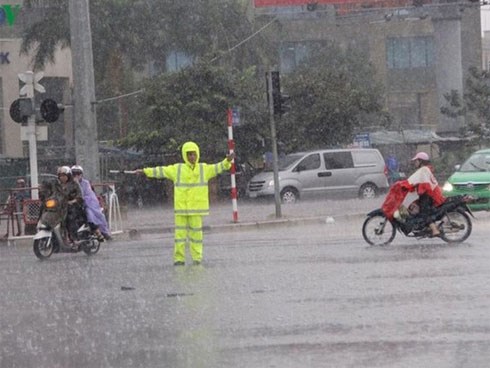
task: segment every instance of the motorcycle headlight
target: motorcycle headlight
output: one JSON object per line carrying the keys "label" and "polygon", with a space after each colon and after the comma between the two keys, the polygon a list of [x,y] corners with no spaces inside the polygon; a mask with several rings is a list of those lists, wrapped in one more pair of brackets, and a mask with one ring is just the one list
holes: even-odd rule
{"label": "motorcycle headlight", "polygon": [[48,199],[45,203],[45,207],[49,209],[51,209],[57,207],[57,203],[58,204],[56,199]]}
{"label": "motorcycle headlight", "polygon": [[451,192],[454,188],[452,184],[448,182],[446,182],[443,187],[444,188],[442,188],[444,192]]}

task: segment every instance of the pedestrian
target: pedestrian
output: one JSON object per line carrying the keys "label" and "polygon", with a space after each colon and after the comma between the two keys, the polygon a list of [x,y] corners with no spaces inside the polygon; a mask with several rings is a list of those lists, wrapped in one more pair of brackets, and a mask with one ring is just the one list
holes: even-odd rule
{"label": "pedestrian", "polygon": [[386,162],[386,168],[388,180],[390,186],[394,183],[400,179],[400,172],[399,174],[400,169],[398,161],[395,156],[394,154],[391,154],[387,157]]}
{"label": "pedestrian", "polygon": [[230,169],[235,153],[228,154],[224,160],[215,164],[199,163],[200,152],[197,144],[189,141],[183,144],[181,151],[184,163],[180,163],[164,166],[151,167],[135,170],[139,174],[144,174],[147,178],[168,179],[174,183],[174,205],[175,225],[174,248],[174,266],[185,265],[185,249],[188,241],[190,248],[190,254],[194,264],[200,264],[202,260],[203,245],[202,216],[209,215],[209,204],[208,181],[224,171]]}
{"label": "pedestrian", "polygon": [[[23,178],[19,178],[16,180],[16,184],[15,188],[8,197],[4,209],[7,214],[8,210],[13,211],[13,216],[15,217],[17,225],[17,232],[14,236],[21,236],[22,232],[22,220],[24,200],[26,199],[30,199],[30,193],[26,186],[26,182]],[[8,237],[8,230],[7,232],[4,237]],[[8,221],[7,224],[8,227]]]}
{"label": "pedestrian", "polygon": [[82,192],[87,220],[90,227],[100,241],[109,240],[111,239],[111,233],[104,214],[103,214],[101,206],[96,194],[93,189],[90,181],[83,177],[83,168],[79,165],[75,165],[71,167],[73,179],[79,183]]}

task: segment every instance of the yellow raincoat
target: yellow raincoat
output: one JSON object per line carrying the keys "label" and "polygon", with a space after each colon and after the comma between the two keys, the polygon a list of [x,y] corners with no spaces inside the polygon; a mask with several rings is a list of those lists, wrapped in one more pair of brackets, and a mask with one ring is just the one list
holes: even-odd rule
{"label": "yellow raincoat", "polygon": [[[209,204],[208,181],[224,171],[229,170],[231,166],[231,162],[226,159],[218,163],[214,164],[199,163],[200,153],[198,145],[193,142],[186,142],[182,147],[182,155],[184,162],[176,164],[143,169],[145,175],[150,178],[167,179],[171,180],[174,184],[175,241],[174,258],[174,263],[179,264],[185,262],[185,244],[189,239],[192,259],[197,263],[201,262],[202,258],[202,215],[209,215]],[[197,156],[196,164],[192,165],[187,158],[187,152],[196,152]]]}

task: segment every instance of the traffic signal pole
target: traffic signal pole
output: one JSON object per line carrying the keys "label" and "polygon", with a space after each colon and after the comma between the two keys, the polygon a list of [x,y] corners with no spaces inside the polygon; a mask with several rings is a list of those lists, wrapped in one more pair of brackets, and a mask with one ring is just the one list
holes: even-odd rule
{"label": "traffic signal pole", "polygon": [[272,71],[268,70],[267,75],[268,92],[269,108],[270,126],[271,132],[271,140],[273,159],[273,168],[274,188],[275,208],[275,212],[276,218],[282,218],[281,207],[281,202],[279,189],[280,189],[279,181],[278,166],[278,157],[277,142],[275,121],[274,112],[274,101],[272,79]]}
{"label": "traffic signal pole", "polygon": [[[16,122],[22,124],[27,124],[26,129],[26,134],[28,139],[31,183],[31,199],[39,199],[38,185],[37,139],[38,127],[36,124],[37,119],[35,101],[34,96],[35,90],[40,93],[46,93],[45,89],[39,82],[43,77],[43,72],[34,73],[31,71],[18,74],[18,79],[24,83],[19,92],[20,98],[14,101],[10,107],[10,117]],[[60,113],[64,108],[61,104],[57,104],[54,100],[48,99],[44,99],[40,106],[40,118],[49,123],[57,120]]]}
{"label": "traffic signal pole", "polygon": [[[27,133],[29,148],[29,161],[30,165],[31,187],[31,199],[38,199],[38,175],[37,152],[36,120],[35,114],[30,114],[27,119]],[[32,111],[35,112],[34,99],[34,83],[38,81],[34,80],[35,76],[32,71],[28,71],[18,76],[25,84],[20,93],[25,92],[25,96],[29,99],[32,105]]]}

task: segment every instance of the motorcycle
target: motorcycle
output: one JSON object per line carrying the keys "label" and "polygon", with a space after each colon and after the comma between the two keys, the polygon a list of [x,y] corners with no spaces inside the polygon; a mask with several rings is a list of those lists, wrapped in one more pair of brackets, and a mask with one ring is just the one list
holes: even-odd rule
{"label": "motorcycle", "polygon": [[87,223],[83,223],[78,229],[76,238],[71,245],[62,234],[63,208],[64,199],[61,194],[51,190],[50,194],[42,203],[41,215],[37,225],[37,231],[33,238],[34,239],[33,248],[35,255],[42,260],[49,258],[54,253],[76,253],[82,251],[88,255],[96,254],[100,248],[100,241]]}
{"label": "motorcycle", "polygon": [[[470,235],[472,231],[472,224],[471,217],[474,217],[467,203],[474,199],[469,196],[456,196],[447,198],[445,202],[439,206],[434,208],[428,216],[423,216],[415,211],[412,212],[401,204],[405,198],[404,194],[396,193],[392,197],[397,198],[386,206],[387,199],[383,205],[382,208],[374,210],[368,213],[362,227],[362,231],[363,237],[368,244],[376,246],[381,246],[390,244],[394,239],[397,231],[406,236],[418,239],[428,238],[432,238],[432,232],[428,226],[429,223],[435,223],[440,232],[439,238],[448,243],[459,243],[465,241]],[[390,196],[392,190],[401,189],[397,186],[393,186],[390,191],[386,199]],[[396,209],[393,213],[387,208],[391,207]]]}

